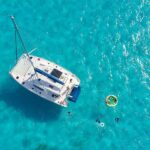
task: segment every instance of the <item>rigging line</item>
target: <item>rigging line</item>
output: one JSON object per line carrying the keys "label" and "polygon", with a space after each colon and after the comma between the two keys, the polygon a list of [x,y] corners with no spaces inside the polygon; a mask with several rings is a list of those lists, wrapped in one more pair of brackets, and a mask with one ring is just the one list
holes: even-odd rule
{"label": "rigging line", "polygon": [[15,48],[16,52],[15,50],[16,54],[16,62],[17,64],[17,59],[18,57],[17,52],[18,52],[17,39],[17,34],[15,29]]}
{"label": "rigging line", "polygon": [[17,24],[16,24],[14,16],[10,16],[10,17],[12,21],[17,34],[19,39],[20,39],[22,45],[24,50],[25,51],[30,62],[32,66],[37,77],[38,78],[37,74],[35,70],[35,68],[31,60],[27,50],[26,49],[25,45],[19,31]]}
{"label": "rigging line", "polygon": [[28,53],[30,54],[37,50],[37,48],[35,48],[33,49]]}
{"label": "rigging line", "polygon": [[13,23],[15,29],[17,33],[23,47],[24,51],[28,54],[27,50],[26,49],[25,45],[20,34],[17,24],[16,24],[14,16],[10,16],[11,19]]}
{"label": "rigging line", "polygon": [[[14,16],[10,16],[11,19],[13,23],[15,30],[16,42],[17,40],[17,34],[19,39],[20,40],[24,50],[29,60],[29,61],[31,64],[34,70],[36,78],[38,79],[38,75],[36,71],[35,72],[35,68],[31,60],[27,50],[26,49],[25,45],[20,34],[17,24],[16,24]],[[43,87],[45,86],[41,83],[38,84],[42,85]]]}

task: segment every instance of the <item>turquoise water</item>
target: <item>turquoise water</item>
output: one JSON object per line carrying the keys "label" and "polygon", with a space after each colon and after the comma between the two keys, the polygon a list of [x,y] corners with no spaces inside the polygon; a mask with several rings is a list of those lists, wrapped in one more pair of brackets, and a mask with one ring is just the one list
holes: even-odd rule
{"label": "turquoise water", "polygon": [[[74,0],[29,0],[25,1],[13,0],[0,0],[0,54],[1,58],[0,63],[0,150],[150,150],[150,144],[150,69],[150,0],[82,0],[78,1]],[[70,103],[69,108],[62,108],[56,105],[46,101],[32,94],[21,87],[13,80],[10,77],[8,73],[15,61],[14,38],[14,32],[12,24],[8,16],[11,14],[15,15],[21,31],[21,33],[29,51],[34,48],[39,49],[32,54],[34,54],[55,62],[70,70],[80,78],[82,88],[80,96],[77,103]],[[108,94],[113,94],[117,96],[119,101],[118,105],[114,108],[110,108],[105,105],[105,99]],[[96,118],[105,123],[105,127],[101,127],[96,122]],[[72,116],[67,115],[69,110]],[[114,118],[119,118],[118,123]]]}

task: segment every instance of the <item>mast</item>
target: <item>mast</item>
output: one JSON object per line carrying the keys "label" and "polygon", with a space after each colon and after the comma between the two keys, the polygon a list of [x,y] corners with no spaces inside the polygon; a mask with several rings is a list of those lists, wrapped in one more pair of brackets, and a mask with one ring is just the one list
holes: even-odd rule
{"label": "mast", "polygon": [[20,40],[24,50],[33,68],[36,75],[37,76],[34,65],[33,64],[31,60],[27,50],[24,42],[19,31],[19,29],[15,21],[15,20],[14,16],[10,16],[11,19],[14,26],[16,32],[19,38],[19,40]]}

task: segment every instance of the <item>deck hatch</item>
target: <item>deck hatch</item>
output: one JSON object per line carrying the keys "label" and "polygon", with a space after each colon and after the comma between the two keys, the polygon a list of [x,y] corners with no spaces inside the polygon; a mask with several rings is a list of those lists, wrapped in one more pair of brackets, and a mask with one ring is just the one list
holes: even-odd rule
{"label": "deck hatch", "polygon": [[39,69],[40,68],[35,68],[35,71],[41,74],[54,81],[55,82],[60,83],[58,84],[64,85],[64,83],[60,80],[58,80],[60,79],[55,76],[51,74],[49,74],[45,72],[44,71]]}
{"label": "deck hatch", "polygon": [[62,74],[62,72],[56,69],[53,69],[51,73],[51,75],[56,76],[54,77],[60,78],[60,77]]}

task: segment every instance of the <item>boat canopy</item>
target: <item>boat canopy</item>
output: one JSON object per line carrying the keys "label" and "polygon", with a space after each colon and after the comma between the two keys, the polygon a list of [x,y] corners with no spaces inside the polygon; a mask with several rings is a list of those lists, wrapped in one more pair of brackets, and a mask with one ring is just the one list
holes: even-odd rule
{"label": "boat canopy", "polygon": [[69,97],[69,100],[73,102],[76,102],[80,93],[80,86],[75,86],[72,90]]}
{"label": "boat canopy", "polygon": [[35,68],[35,71],[39,73],[40,74],[41,74],[54,81],[55,82],[60,83],[58,84],[64,85],[64,82],[61,81],[56,77],[51,74],[49,74],[38,68]]}

